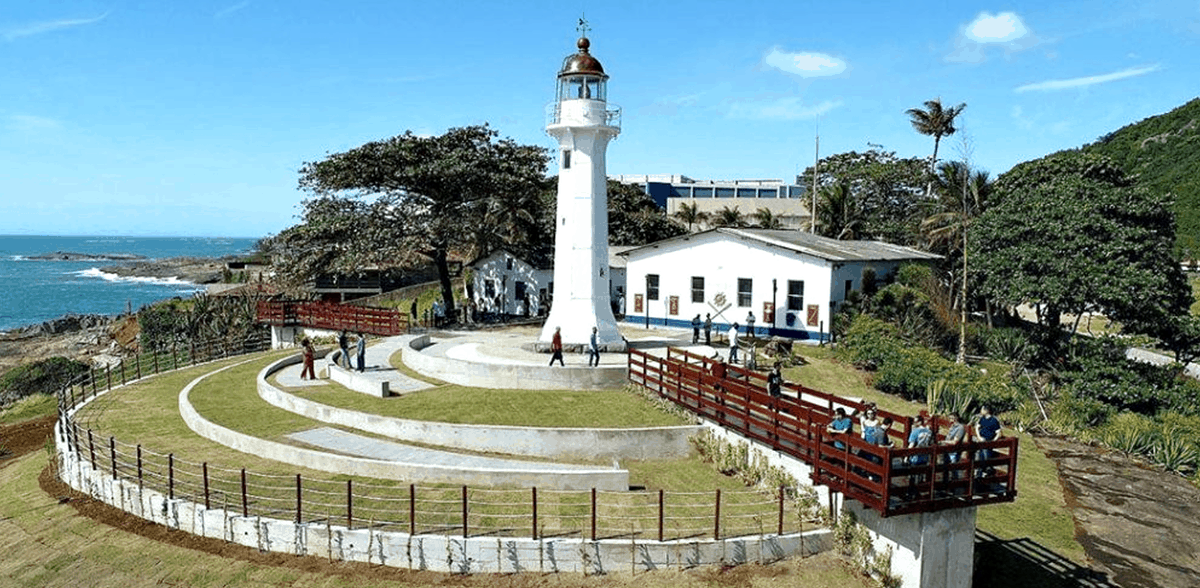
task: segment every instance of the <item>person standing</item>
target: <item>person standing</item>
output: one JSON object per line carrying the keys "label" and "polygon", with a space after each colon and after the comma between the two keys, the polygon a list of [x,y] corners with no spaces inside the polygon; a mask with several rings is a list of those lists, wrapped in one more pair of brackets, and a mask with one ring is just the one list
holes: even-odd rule
{"label": "person standing", "polygon": [[314,360],[315,356],[315,351],[312,342],[308,337],[302,340],[303,352],[303,365],[301,377],[302,380],[315,380]]}
{"label": "person standing", "polygon": [[561,333],[561,327],[556,327],[552,338],[551,347],[552,356],[549,365],[552,366],[555,360],[559,361],[561,367],[565,367],[565,364],[563,360],[563,347]]}
{"label": "person standing", "polygon": [[711,346],[711,334],[713,325],[710,312],[708,313],[703,324],[705,343],[706,346]]}
{"label": "person standing", "polygon": [[781,395],[781,389],[783,381],[781,370],[781,362],[775,362],[771,371],[768,375],[766,380],[769,394],[774,398],[779,398]]}
{"label": "person standing", "polygon": [[845,449],[845,444],[841,441],[836,440],[839,436],[851,434],[853,426],[853,421],[846,413],[845,408],[839,407],[835,410],[833,418],[827,426],[826,433],[833,435],[835,439],[834,446],[838,449]]}
{"label": "person standing", "polygon": [[699,313],[692,319],[691,323],[693,330],[693,335],[692,344],[694,345],[698,343],[700,334],[700,329],[702,324]]}
{"label": "person standing", "polygon": [[[1002,437],[1001,426],[1000,422],[991,412],[988,406],[981,407],[979,416],[975,426],[975,432],[974,436],[976,442],[986,442],[998,440]],[[995,451],[991,449],[983,449],[979,452],[978,459],[983,460],[988,460],[993,458],[997,455]],[[980,473],[984,476],[989,476],[993,475],[995,471],[994,467],[989,466],[982,469]]]}
{"label": "person standing", "polygon": [[357,354],[358,372],[365,372],[365,359],[366,339],[365,334],[361,333],[358,334],[357,345]]}
{"label": "person standing", "polygon": [[338,337],[338,344],[340,351],[340,363],[344,363],[345,369],[351,369],[349,354],[349,340],[347,330],[342,330]]}
{"label": "person standing", "polygon": [[754,337],[754,327],[756,320],[754,313],[751,311],[749,311],[746,319],[747,329],[747,337]]}
{"label": "person standing", "polygon": [[589,341],[589,367],[598,367],[600,359],[600,353],[598,341],[598,328],[594,326],[591,333]]}
{"label": "person standing", "polygon": [[738,341],[739,333],[739,324],[734,322],[727,333],[730,348],[729,355],[729,363],[737,363],[737,359],[739,347]]}
{"label": "person standing", "polygon": [[418,301],[415,297],[411,305],[411,316],[414,323],[419,319],[418,311]]}
{"label": "person standing", "polygon": [[[952,448],[956,448],[966,442],[966,426],[964,417],[960,414],[954,414],[952,418],[953,423],[948,430],[942,443],[944,445]],[[960,459],[961,453],[957,451],[950,451],[945,453],[946,459],[946,463],[951,464],[957,463]],[[956,471],[952,473],[951,478],[960,478],[960,472]]]}

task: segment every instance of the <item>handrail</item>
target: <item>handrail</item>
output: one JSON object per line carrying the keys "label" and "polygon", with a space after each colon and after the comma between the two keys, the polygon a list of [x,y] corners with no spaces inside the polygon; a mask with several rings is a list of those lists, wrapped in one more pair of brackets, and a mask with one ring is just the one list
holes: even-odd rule
{"label": "handrail", "polygon": [[398,310],[310,301],[259,301],[257,308],[257,321],[277,326],[300,326],[332,330],[346,330],[380,336],[393,336],[409,332],[409,318],[407,314]]}
{"label": "handrail", "polygon": [[[1016,495],[1016,466],[1018,443],[1014,437],[988,442],[967,442],[957,446],[935,445],[902,449],[912,425],[911,418],[886,411],[877,411],[904,427],[889,432],[894,447],[872,445],[856,434],[831,436],[826,431],[836,407],[859,411],[866,404],[787,382],[783,388],[796,394],[772,397],[766,389],[764,374],[680,349],[668,348],[664,357],[633,349],[628,353],[629,380],[652,391],[699,416],[812,466],[811,481],[857,500],[886,516],[1012,501]],[[945,437],[933,430],[938,443]],[[945,422],[935,418],[935,427]]]}

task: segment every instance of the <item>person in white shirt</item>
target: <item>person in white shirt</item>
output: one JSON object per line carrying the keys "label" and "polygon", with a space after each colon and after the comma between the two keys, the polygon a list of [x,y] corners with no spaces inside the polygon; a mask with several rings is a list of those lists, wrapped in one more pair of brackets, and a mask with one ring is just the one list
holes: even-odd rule
{"label": "person in white shirt", "polygon": [[729,356],[729,363],[737,363],[737,359],[739,347],[738,339],[739,335],[739,326],[736,322],[731,325],[727,335],[729,340],[730,349]]}

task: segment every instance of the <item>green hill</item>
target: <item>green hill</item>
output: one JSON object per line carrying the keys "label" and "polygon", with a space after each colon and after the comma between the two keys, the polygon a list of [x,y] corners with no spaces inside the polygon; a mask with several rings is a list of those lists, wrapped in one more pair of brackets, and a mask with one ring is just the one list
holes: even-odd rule
{"label": "green hill", "polygon": [[1167,113],[1147,118],[1101,137],[1096,142],[1081,147],[1082,151],[1107,155],[1122,165],[1127,173],[1138,174],[1141,183],[1152,190],[1171,192],[1175,197],[1178,228],[1176,244],[1188,256],[1194,258],[1200,256],[1200,97]]}

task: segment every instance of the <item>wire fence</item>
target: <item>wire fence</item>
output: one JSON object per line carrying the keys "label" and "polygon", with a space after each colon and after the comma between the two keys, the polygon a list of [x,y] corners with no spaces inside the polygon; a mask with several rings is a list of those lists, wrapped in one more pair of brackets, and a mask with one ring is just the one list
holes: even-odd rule
{"label": "wire fence", "polygon": [[651,491],[558,490],[534,488],[474,488],[467,486],[417,484],[390,480],[310,477],[262,473],[226,464],[199,462],[103,434],[76,419],[76,409],[115,387],[151,375],[271,347],[268,338],[243,342],[237,345],[197,344],[159,354],[140,355],[108,369],[94,371],[58,392],[60,415],[67,441],[77,457],[115,479],[135,481],[139,487],[156,491],[171,499],[181,499],[242,514],[308,523],[316,522],[411,533],[544,538],[573,537],[593,539],[622,538],[663,541],[692,538],[723,538],[804,531],[809,522],[801,518],[790,488],[713,490],[695,492]]}

